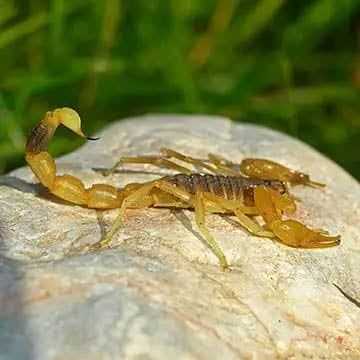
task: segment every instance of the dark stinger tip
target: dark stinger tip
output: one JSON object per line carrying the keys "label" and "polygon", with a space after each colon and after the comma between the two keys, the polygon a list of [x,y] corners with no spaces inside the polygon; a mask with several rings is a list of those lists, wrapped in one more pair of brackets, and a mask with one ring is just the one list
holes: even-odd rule
{"label": "dark stinger tip", "polygon": [[93,137],[87,137],[86,136],[87,140],[95,141],[100,139],[100,137],[95,137],[97,138]]}

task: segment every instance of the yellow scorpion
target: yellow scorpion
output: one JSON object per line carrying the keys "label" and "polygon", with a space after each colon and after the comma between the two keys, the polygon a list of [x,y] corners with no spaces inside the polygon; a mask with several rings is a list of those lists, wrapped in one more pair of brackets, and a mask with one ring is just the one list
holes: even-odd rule
{"label": "yellow scorpion", "polygon": [[[89,248],[96,249],[108,247],[118,228],[122,225],[126,209],[131,208],[162,207],[170,208],[191,209],[195,210],[195,221],[206,242],[218,259],[222,269],[229,268],[228,262],[222,250],[207,228],[205,222],[205,213],[213,213],[234,215],[245,229],[256,236],[273,238],[285,245],[297,248],[325,248],[340,245],[340,236],[329,236],[328,231],[311,229],[296,220],[283,219],[283,214],[293,214],[296,209],[295,197],[289,194],[288,185],[305,185],[315,187],[321,187],[325,185],[312,181],[307,174],[292,170],[282,165],[269,160],[259,159],[245,159],[239,164],[235,164],[221,157],[210,154],[206,160],[193,158],[169,149],[162,149],[160,155],[150,156],[122,157],[108,173],[112,172],[119,164],[130,163],[145,163],[176,170],[179,174],[166,176],[144,183],[131,183],[122,188],[118,188],[105,184],[95,184],[87,189],[81,180],[71,175],[57,175],[55,162],[47,150],[48,144],[59,125],[65,126],[81,137],[94,140],[85,136],[81,128],[81,120],[77,112],[69,108],[60,108],[49,112],[32,131],[26,144],[26,160],[41,184],[57,197],[77,205],[95,209],[110,209],[119,208],[119,214],[107,235]],[[265,222],[264,227],[257,221],[256,216],[260,216]],[[203,171],[193,172],[194,167]]]}

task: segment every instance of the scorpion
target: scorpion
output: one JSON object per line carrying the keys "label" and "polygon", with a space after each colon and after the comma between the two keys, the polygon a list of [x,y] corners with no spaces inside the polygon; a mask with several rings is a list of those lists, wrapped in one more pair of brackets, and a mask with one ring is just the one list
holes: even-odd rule
{"label": "scorpion", "polygon": [[[312,229],[298,221],[284,217],[293,214],[296,210],[296,197],[290,194],[289,186],[302,185],[319,188],[326,185],[311,180],[308,174],[293,170],[273,161],[264,159],[248,158],[237,164],[217,155],[209,154],[207,159],[200,159],[184,155],[171,149],[162,149],[160,155],[150,156],[122,157],[107,173],[109,176],[120,164],[133,163],[149,164],[177,171],[176,175],[167,175],[157,179],[143,183],[130,183],[120,189],[106,184],[95,184],[87,189],[81,180],[71,175],[57,175],[55,162],[47,150],[48,144],[59,125],[63,125],[81,137],[90,140],[97,140],[85,135],[82,130],[80,117],[76,111],[70,108],[58,108],[53,111],[49,111],[31,132],[26,145],[26,161],[41,184],[57,197],[73,204],[94,209],[112,209],[119,208],[119,213],[107,234],[97,242],[86,248],[93,250],[109,247],[114,235],[123,224],[126,210],[130,208],[140,209],[149,207],[191,209],[195,211],[195,222],[207,244],[217,258],[222,270],[230,269],[225,255],[215,239],[208,229],[205,222],[206,214],[214,213],[234,216],[243,228],[252,234],[261,237],[272,238],[287,246],[304,249],[333,247],[340,244],[340,236],[330,236],[327,231],[320,229]],[[263,226],[257,219],[262,219]]]}

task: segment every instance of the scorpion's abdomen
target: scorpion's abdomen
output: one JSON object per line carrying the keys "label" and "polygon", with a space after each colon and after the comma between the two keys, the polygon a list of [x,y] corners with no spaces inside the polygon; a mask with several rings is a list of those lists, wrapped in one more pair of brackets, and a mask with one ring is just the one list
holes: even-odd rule
{"label": "scorpion's abdomen", "polygon": [[242,201],[246,198],[252,197],[254,187],[265,184],[264,180],[251,179],[243,177],[236,177],[205,174],[193,174],[189,175],[181,174],[167,177],[166,180],[191,194],[194,194],[199,191],[202,192],[208,192],[220,197],[231,200],[238,200]]}

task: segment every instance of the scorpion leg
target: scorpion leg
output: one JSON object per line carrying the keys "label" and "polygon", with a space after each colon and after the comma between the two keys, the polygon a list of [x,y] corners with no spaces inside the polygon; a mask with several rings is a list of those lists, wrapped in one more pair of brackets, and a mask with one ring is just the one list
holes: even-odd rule
{"label": "scorpion leg", "polygon": [[197,167],[203,168],[213,173],[219,175],[234,176],[238,176],[241,174],[230,166],[231,163],[224,159],[219,156],[212,154],[208,154],[208,160],[199,159],[186,155],[185,155],[170,149],[164,148],[160,150],[164,156],[168,157],[172,157],[174,158],[190,164]]}
{"label": "scorpion leg", "polygon": [[278,180],[289,183],[292,185],[304,185],[314,187],[325,187],[325,184],[313,181],[310,178],[307,174],[290,169],[276,162],[264,159],[252,159],[248,158],[243,160],[240,165],[240,171],[245,175],[256,178],[266,180]]}
{"label": "scorpion leg", "polygon": [[193,166],[202,168],[207,170],[214,174],[236,176],[240,175],[240,173],[224,163],[225,162],[219,160],[219,157],[209,154],[209,160],[198,159],[185,155],[173,150],[165,148],[161,148],[161,155],[155,156],[145,156],[125,157],[121,157],[119,161],[111,168],[103,173],[107,176],[115,172],[118,167],[123,164],[132,163],[151,164],[160,167],[175,170],[181,173],[190,174],[194,171],[186,167],[180,165],[168,159],[173,158],[182,162],[189,164]]}
{"label": "scorpion leg", "polygon": [[245,214],[258,215],[258,211],[256,208],[243,206],[237,201],[226,200],[209,193],[205,193],[204,196],[205,199],[210,200],[219,205],[226,210],[233,212],[237,218],[241,226],[245,228],[249,232],[254,235],[261,237],[274,237],[274,235],[271,231],[265,230],[255,221]]}
{"label": "scorpion leg", "polygon": [[180,153],[174,150],[166,148],[162,148],[160,151],[163,156],[167,158],[173,158],[200,168],[205,169],[212,173],[216,174],[220,174],[217,168],[211,164],[207,163],[206,160],[197,159]]}
{"label": "scorpion leg", "polygon": [[110,231],[106,234],[104,238],[88,247],[87,248],[91,250],[103,248],[107,247],[111,241],[113,237],[118,230],[123,224],[123,220],[126,209],[129,208],[131,203],[137,203],[136,208],[147,207],[153,205],[148,201],[142,203],[141,199],[148,199],[147,196],[154,187],[155,183],[151,182],[134,189],[133,191],[129,191],[127,195],[123,200],[120,208],[120,212],[111,227]]}
{"label": "scorpion leg", "polygon": [[212,237],[205,225],[204,218],[205,214],[204,207],[204,202],[201,196],[197,194],[194,200],[192,195],[185,191],[176,187],[169,183],[163,180],[157,180],[144,185],[134,191],[124,198],[119,214],[106,237],[93,245],[92,247],[97,249],[106,247],[111,242],[112,238],[116,232],[123,223],[125,212],[131,203],[137,202],[138,203],[140,199],[147,195],[156,188],[164,192],[169,194],[185,203],[194,203],[196,222],[202,234],[213,252],[218,258],[222,269],[229,268],[224,254],[213,237]]}
{"label": "scorpion leg", "polygon": [[295,220],[282,220],[280,214],[282,212],[277,209],[273,199],[273,195],[269,189],[261,186],[255,189],[255,205],[264,219],[268,227],[283,244],[293,247],[300,248],[324,248],[336,246],[340,244],[340,236],[327,236],[324,231],[316,231],[307,227],[303,224]]}
{"label": "scorpion leg", "polygon": [[204,195],[205,199],[218,205],[218,207],[223,209],[226,210],[231,213],[235,209],[240,209],[244,214],[251,215],[259,215],[259,213],[258,209],[254,206],[247,206],[236,200],[231,200],[220,197],[214,194],[209,192],[205,192]]}
{"label": "scorpion leg", "polygon": [[235,169],[237,165],[233,163],[218,155],[217,155],[210,153],[208,155],[209,162],[213,164],[220,170],[221,170],[224,175],[233,176],[241,176],[241,173]]}
{"label": "scorpion leg", "polygon": [[210,233],[207,228],[205,224],[205,207],[206,209],[203,192],[196,192],[194,202],[195,218],[197,225],[212,251],[217,257],[220,263],[222,270],[225,270],[229,268],[226,258],[222,250],[214,238]]}
{"label": "scorpion leg", "polygon": [[160,155],[158,156],[145,156],[125,157],[121,157],[120,159],[113,167],[103,173],[106,176],[111,175],[121,165],[130,163],[133,164],[135,163],[140,164],[151,164],[160,167],[175,170],[181,173],[191,174],[191,170],[180,165],[167,159]]}

